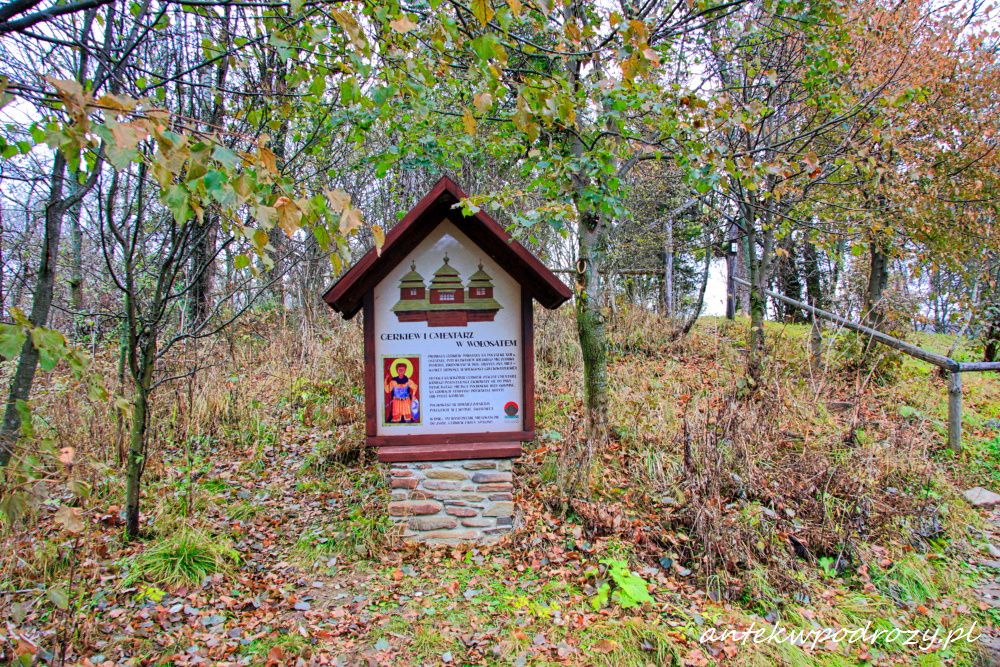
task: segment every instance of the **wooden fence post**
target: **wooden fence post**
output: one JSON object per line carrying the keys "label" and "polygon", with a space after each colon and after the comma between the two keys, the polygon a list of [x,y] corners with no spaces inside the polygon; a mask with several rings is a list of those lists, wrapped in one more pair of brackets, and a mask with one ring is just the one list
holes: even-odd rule
{"label": "wooden fence post", "polygon": [[962,386],[961,373],[957,371],[950,371],[948,383],[948,445],[954,452],[962,452],[961,438],[962,434]]}

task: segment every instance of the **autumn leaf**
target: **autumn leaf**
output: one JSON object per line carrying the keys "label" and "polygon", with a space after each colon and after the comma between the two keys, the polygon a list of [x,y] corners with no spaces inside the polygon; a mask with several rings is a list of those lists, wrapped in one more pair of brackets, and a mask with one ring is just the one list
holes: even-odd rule
{"label": "autumn leaf", "polygon": [[118,95],[110,94],[104,94],[95,102],[101,107],[111,110],[125,112],[130,112],[135,110],[137,106],[136,100]]}
{"label": "autumn leaf", "polygon": [[404,14],[400,17],[394,20],[389,23],[390,27],[397,32],[404,34],[417,28],[417,24]]}
{"label": "autumn leaf", "polygon": [[508,0],[507,4],[511,11],[516,17],[520,15],[523,5],[521,0]]}
{"label": "autumn leaf", "polygon": [[463,113],[462,120],[463,126],[467,134],[471,136],[475,136],[477,128],[477,122],[470,109],[466,109]]}
{"label": "autumn leaf", "polygon": [[476,110],[483,114],[493,106],[493,98],[491,94],[487,92],[480,92],[475,95],[473,99],[473,104]]}
{"label": "autumn leaf", "polygon": [[372,232],[376,251],[379,255],[385,239],[383,229],[378,225],[373,225]]}
{"label": "autumn leaf", "polygon": [[332,210],[336,212],[340,212],[349,207],[351,203],[351,195],[340,189],[333,190],[326,190],[325,195]]}
{"label": "autumn leaf", "polygon": [[80,107],[85,106],[87,99],[82,86],[79,82],[69,79],[58,79],[49,77],[47,80],[56,90],[58,95],[65,103]]}
{"label": "autumn leaf", "polygon": [[340,27],[347,33],[352,45],[363,51],[367,46],[367,41],[357,21],[353,15],[346,11],[341,9],[335,9],[330,12],[333,17]]}
{"label": "autumn leaf", "polygon": [[64,505],[59,508],[54,515],[54,521],[62,526],[67,532],[75,534],[79,533],[83,530],[84,526],[80,509],[69,507]]}
{"label": "autumn leaf", "polygon": [[284,231],[287,236],[291,237],[301,226],[302,212],[301,208],[293,201],[287,197],[283,196],[275,201],[274,208],[277,212],[278,216],[278,225]]}
{"label": "autumn leaf", "polygon": [[259,145],[258,150],[257,161],[260,166],[265,169],[268,173],[277,175],[278,171],[276,161],[276,155],[264,145]]}
{"label": "autumn leaf", "polygon": [[618,648],[618,642],[605,638],[596,642],[593,646],[593,650],[603,654],[608,654],[614,651]]}
{"label": "autumn leaf", "polygon": [[481,25],[486,26],[495,14],[489,0],[473,0],[471,6],[474,15],[479,21]]}
{"label": "autumn leaf", "polygon": [[346,235],[361,226],[363,222],[361,212],[358,208],[348,206],[344,208],[340,221],[339,228],[341,234]]}

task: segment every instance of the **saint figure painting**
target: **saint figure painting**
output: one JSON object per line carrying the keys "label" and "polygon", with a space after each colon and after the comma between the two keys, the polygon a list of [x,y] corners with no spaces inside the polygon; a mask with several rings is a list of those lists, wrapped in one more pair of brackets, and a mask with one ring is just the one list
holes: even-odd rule
{"label": "saint figure painting", "polygon": [[420,424],[420,416],[418,395],[419,357],[383,357],[385,404],[384,424]]}

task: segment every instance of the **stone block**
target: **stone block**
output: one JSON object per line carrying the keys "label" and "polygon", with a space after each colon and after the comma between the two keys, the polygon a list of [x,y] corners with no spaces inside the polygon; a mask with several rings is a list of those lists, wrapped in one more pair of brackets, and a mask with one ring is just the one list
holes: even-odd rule
{"label": "stone block", "polygon": [[467,473],[461,470],[451,469],[433,469],[426,471],[425,476],[429,479],[452,480],[464,480],[468,479]]}
{"label": "stone block", "polygon": [[418,480],[415,478],[393,478],[390,482],[390,487],[394,489],[415,489],[418,484]]}
{"label": "stone block", "polygon": [[410,477],[414,475],[413,471],[405,469],[393,469],[390,474],[394,477]]}
{"label": "stone block", "polygon": [[436,494],[426,491],[419,489],[415,489],[409,493],[409,498],[412,500],[421,500],[434,499],[436,498]]}
{"label": "stone block", "polygon": [[496,493],[494,494],[490,494],[488,498],[492,501],[513,501],[513,494],[509,493]]}
{"label": "stone block", "polygon": [[457,520],[451,517],[437,516],[423,516],[409,519],[407,523],[410,529],[418,531],[429,531],[455,528],[458,524]]}
{"label": "stone block", "polygon": [[480,513],[475,509],[466,507],[450,506],[446,506],[445,511],[447,514],[458,517],[473,517],[478,515]]}
{"label": "stone block", "polygon": [[512,483],[488,483],[486,484],[479,484],[475,490],[479,492],[489,493],[492,492],[512,492],[513,488]]}
{"label": "stone block", "polygon": [[442,510],[443,506],[440,502],[425,500],[413,501],[389,502],[388,511],[391,516],[402,516],[425,515],[436,514]]}
{"label": "stone block", "polygon": [[494,519],[479,517],[474,517],[461,520],[461,524],[466,527],[476,527],[474,528],[491,527],[497,524]]}
{"label": "stone block", "polygon": [[476,472],[472,478],[473,482],[480,484],[507,482],[512,482],[513,477],[511,472]]}
{"label": "stone block", "polygon": [[432,496],[436,499],[451,502],[479,502],[486,499],[486,495],[469,492],[457,491],[446,491],[442,492],[435,492]]}
{"label": "stone block", "polygon": [[1000,505],[1000,495],[982,487],[975,487],[965,491],[963,495],[969,503],[978,508],[991,508]]}
{"label": "stone block", "polygon": [[467,462],[462,465],[464,469],[473,471],[480,470],[492,470],[497,468],[497,462],[492,460],[475,460]]}
{"label": "stone block", "polygon": [[504,526],[509,527],[513,525],[513,519],[512,515],[507,517],[498,517],[496,520],[496,524],[499,526]]}
{"label": "stone block", "polygon": [[428,480],[423,483],[423,488],[434,491],[456,491],[463,488],[463,482],[450,480]]}
{"label": "stone block", "polygon": [[478,531],[469,529],[465,530],[459,529],[453,530],[435,530],[422,533],[419,537],[429,540],[440,539],[463,540],[476,538],[479,534]]}
{"label": "stone block", "polygon": [[482,512],[482,516],[493,517],[507,517],[512,516],[514,508],[514,502],[497,502],[492,505]]}

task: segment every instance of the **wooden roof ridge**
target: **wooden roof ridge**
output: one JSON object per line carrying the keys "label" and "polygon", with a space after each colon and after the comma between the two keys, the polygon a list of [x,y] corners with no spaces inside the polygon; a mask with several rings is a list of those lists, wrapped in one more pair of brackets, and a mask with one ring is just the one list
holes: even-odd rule
{"label": "wooden roof ridge", "polygon": [[431,189],[387,234],[381,250],[371,249],[332,285],[323,296],[325,302],[348,319],[360,311],[365,294],[383,279],[444,220],[450,220],[474,243],[503,268],[536,300],[545,307],[551,309],[558,307],[572,296],[571,290],[524,246],[510,236],[502,226],[481,209],[468,218],[453,206],[468,196],[450,177],[442,176]]}

